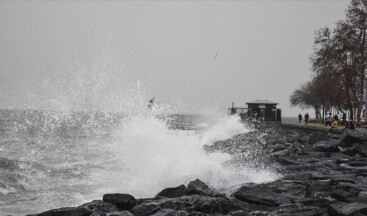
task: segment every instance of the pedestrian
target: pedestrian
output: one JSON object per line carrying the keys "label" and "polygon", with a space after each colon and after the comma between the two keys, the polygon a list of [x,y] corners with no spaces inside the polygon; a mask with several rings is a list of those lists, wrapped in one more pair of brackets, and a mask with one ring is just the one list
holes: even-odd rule
{"label": "pedestrian", "polygon": [[339,117],[336,113],[333,118],[335,120],[339,122]]}
{"label": "pedestrian", "polygon": [[343,113],[342,116],[342,121],[345,126],[347,123],[346,117],[346,113]]}
{"label": "pedestrian", "polygon": [[302,115],[300,114],[298,115],[299,123],[301,123],[302,119]]}
{"label": "pedestrian", "polygon": [[355,128],[355,124],[352,118],[351,120],[350,118],[349,123],[349,127],[347,128],[354,130]]}
{"label": "pedestrian", "polygon": [[306,113],[304,119],[305,117],[305,123],[307,126],[307,124],[309,120],[309,115],[310,114]]}
{"label": "pedestrian", "polygon": [[329,112],[327,117],[326,118],[325,122],[325,126],[331,126],[331,124],[333,120],[331,113]]}
{"label": "pedestrian", "polygon": [[329,131],[332,131],[333,128],[337,128],[338,126],[338,121],[335,119],[334,119],[329,129]]}
{"label": "pedestrian", "polygon": [[345,125],[345,129],[350,129],[354,130],[355,128],[355,124],[353,120],[354,119],[350,119],[346,121]]}

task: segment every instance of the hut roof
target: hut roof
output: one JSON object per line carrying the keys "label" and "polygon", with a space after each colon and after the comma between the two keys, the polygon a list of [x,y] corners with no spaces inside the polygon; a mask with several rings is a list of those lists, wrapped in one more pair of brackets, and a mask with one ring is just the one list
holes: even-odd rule
{"label": "hut roof", "polygon": [[267,100],[253,100],[255,101],[247,102],[245,103],[247,104],[272,104],[277,105],[278,103]]}

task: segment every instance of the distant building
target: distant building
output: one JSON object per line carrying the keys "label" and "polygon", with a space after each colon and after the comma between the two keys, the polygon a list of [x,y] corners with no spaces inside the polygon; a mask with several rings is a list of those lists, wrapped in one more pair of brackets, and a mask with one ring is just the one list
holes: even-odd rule
{"label": "distant building", "polygon": [[275,107],[279,104],[278,103],[267,100],[255,100],[253,101],[245,103],[247,104],[247,108],[235,108],[233,102],[232,104],[232,108],[229,108],[228,113],[232,115],[234,114],[238,114],[242,117],[254,118],[259,120],[268,121],[281,121],[281,110]]}
{"label": "distant building", "polygon": [[234,103],[232,101],[232,107],[228,109],[228,113],[229,115],[233,115],[236,114],[241,116],[241,118],[244,117],[246,117],[247,109],[248,108],[240,107],[234,107]]}

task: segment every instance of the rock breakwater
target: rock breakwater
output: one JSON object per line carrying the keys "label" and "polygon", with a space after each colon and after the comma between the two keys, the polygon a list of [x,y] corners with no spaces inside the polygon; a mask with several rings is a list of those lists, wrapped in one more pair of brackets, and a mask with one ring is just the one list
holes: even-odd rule
{"label": "rock breakwater", "polygon": [[[96,200],[77,207],[60,208],[33,215],[34,216],[136,216],[189,216],[222,215],[245,216],[254,215],[305,216],[326,216],[331,215],[360,216],[367,215],[367,133],[350,130],[346,131],[342,134],[330,134],[284,129],[276,125],[257,125],[258,130],[264,131],[263,135],[256,134],[238,135],[226,141],[217,142],[204,148],[212,153],[218,151],[229,152],[233,155],[232,163],[246,163],[251,160],[254,167],[260,168],[266,166],[274,168],[284,176],[276,181],[261,184],[247,183],[240,185],[230,194],[224,194],[198,179],[191,182],[187,185],[180,185],[176,187],[164,189],[153,198],[137,199],[128,194],[105,194],[101,200]],[[250,148],[256,148],[255,154],[242,157]]]}

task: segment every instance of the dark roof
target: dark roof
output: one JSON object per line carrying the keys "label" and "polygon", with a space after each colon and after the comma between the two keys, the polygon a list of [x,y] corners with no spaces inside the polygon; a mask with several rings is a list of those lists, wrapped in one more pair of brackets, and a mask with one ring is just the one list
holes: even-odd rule
{"label": "dark roof", "polygon": [[277,105],[278,103],[267,100],[253,100],[255,101],[247,102],[245,103],[247,104],[273,104]]}

